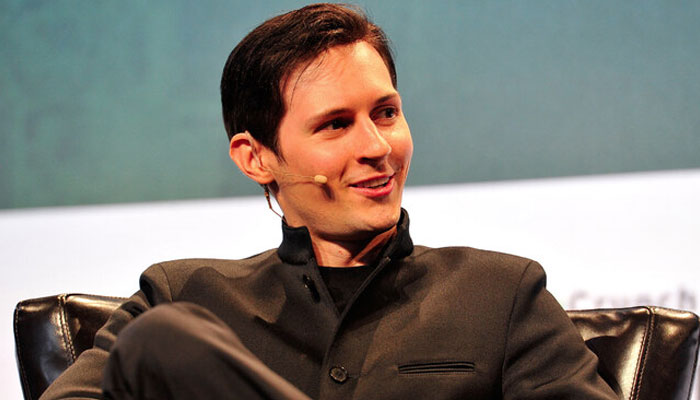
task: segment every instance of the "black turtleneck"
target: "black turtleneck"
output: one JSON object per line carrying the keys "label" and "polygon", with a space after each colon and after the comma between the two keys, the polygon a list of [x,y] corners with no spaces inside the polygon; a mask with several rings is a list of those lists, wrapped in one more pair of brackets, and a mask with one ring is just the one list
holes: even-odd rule
{"label": "black turtleneck", "polygon": [[[413,244],[409,232],[409,218],[407,213],[403,208],[398,222],[396,235],[385,245],[375,263],[367,266],[353,267],[318,267],[320,273],[339,312],[343,312],[347,304],[365,280],[377,268],[382,268],[391,260],[397,260],[407,256],[413,251]],[[315,255],[308,229],[304,226],[296,227],[290,227],[282,220],[283,240],[276,252],[283,262],[294,265],[316,266]],[[313,286],[313,280],[309,283]],[[305,276],[305,280],[310,278]]]}
{"label": "black turtleneck", "polygon": [[359,289],[362,284],[371,273],[375,269],[376,265],[371,265],[350,267],[331,267],[319,266],[319,270],[322,277],[334,302],[339,313],[342,313],[355,292]]}

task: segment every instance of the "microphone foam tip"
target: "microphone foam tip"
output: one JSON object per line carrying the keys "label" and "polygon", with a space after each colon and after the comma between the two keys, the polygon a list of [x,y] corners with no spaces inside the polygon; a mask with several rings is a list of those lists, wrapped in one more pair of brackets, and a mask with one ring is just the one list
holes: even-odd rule
{"label": "microphone foam tip", "polygon": [[328,180],[326,176],[322,175],[317,175],[313,178],[316,183],[321,184],[326,184]]}

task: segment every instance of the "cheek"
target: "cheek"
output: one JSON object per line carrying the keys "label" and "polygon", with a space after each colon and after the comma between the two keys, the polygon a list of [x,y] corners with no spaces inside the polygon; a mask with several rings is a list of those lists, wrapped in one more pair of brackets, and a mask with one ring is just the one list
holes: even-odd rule
{"label": "cheek", "polygon": [[413,145],[411,136],[407,126],[405,129],[392,135],[392,139],[390,144],[392,148],[392,155],[397,161],[401,161],[404,165],[404,168],[408,169],[408,166],[412,157],[413,149]]}
{"label": "cheek", "polygon": [[303,168],[307,168],[318,174],[323,174],[329,177],[341,174],[345,167],[345,162],[350,154],[348,146],[335,146],[332,148],[316,148],[313,153],[309,153],[306,159],[307,165],[303,166]]}

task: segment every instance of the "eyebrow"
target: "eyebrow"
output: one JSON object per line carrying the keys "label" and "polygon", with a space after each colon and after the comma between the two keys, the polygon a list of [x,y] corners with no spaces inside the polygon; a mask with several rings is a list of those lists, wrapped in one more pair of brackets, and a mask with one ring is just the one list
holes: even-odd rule
{"label": "eyebrow", "polygon": [[[335,116],[343,114],[351,110],[348,108],[337,108],[322,112],[314,116],[309,119],[309,126],[313,127],[319,123],[327,119]],[[400,98],[399,92],[394,92],[383,96],[377,99],[374,103],[375,106],[395,98]]]}

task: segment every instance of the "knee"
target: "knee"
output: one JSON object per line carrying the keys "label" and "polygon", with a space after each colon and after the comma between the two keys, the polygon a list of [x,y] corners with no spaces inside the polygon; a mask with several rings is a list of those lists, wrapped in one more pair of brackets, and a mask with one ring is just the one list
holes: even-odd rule
{"label": "knee", "polygon": [[176,336],[182,334],[181,330],[188,330],[187,326],[189,318],[183,314],[180,307],[174,303],[159,305],[145,312],[126,325],[118,335],[115,345],[116,348],[126,348],[130,349],[142,347],[151,348],[174,340]]}
{"label": "knee", "polygon": [[154,370],[178,368],[184,361],[201,359],[210,351],[205,326],[213,324],[223,325],[220,321],[208,311],[198,305],[183,303],[170,303],[156,306],[131,321],[119,334],[111,352],[113,356],[125,363],[126,360],[148,370]]}

